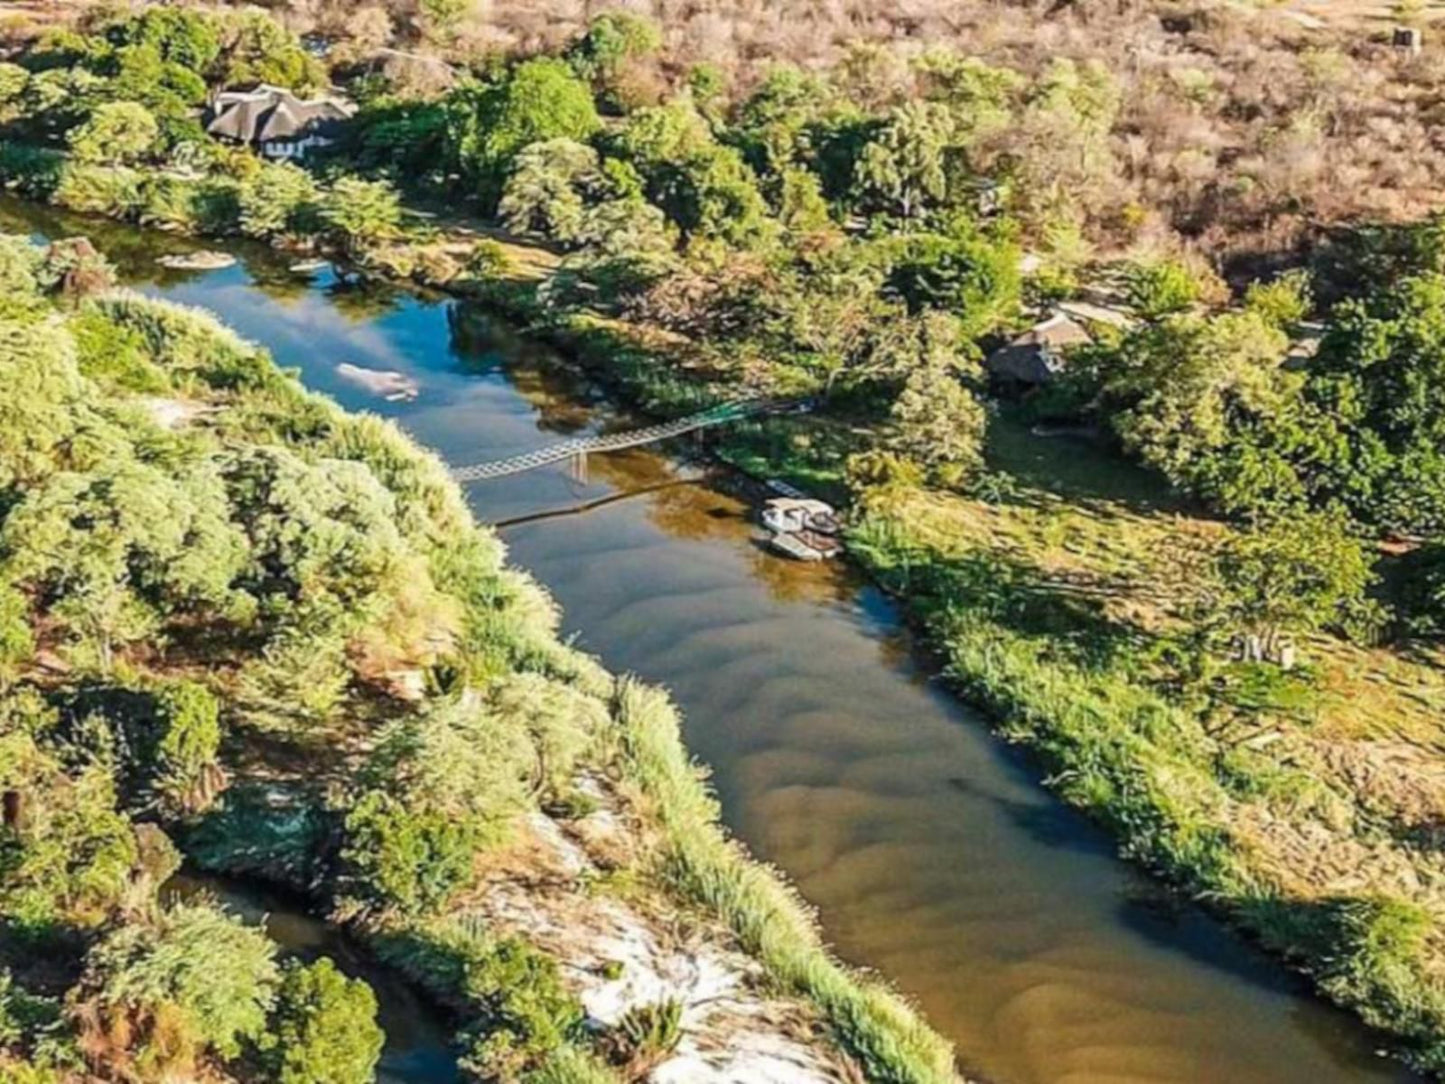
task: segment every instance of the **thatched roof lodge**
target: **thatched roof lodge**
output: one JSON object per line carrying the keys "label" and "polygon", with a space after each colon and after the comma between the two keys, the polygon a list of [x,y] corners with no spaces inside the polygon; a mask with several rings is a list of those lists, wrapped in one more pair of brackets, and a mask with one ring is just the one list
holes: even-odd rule
{"label": "thatched roof lodge", "polygon": [[331,96],[303,99],[286,89],[263,84],[253,90],[223,92],[214,99],[205,116],[206,130],[211,136],[254,147],[259,153],[272,158],[303,158],[311,149],[332,142],[340,125],[354,114],[355,107],[343,99]]}

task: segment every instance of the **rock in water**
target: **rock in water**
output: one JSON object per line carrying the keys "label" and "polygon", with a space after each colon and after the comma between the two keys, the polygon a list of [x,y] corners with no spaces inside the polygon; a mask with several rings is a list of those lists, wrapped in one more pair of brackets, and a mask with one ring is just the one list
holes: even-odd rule
{"label": "rock in water", "polygon": [[191,270],[214,270],[232,266],[237,262],[235,257],[228,253],[210,250],[189,253],[173,254],[160,257],[156,262],[162,266],[172,269]]}
{"label": "rock in water", "polygon": [[415,399],[419,392],[419,385],[415,380],[397,371],[374,370],[342,362],[335,368],[339,376],[391,401],[409,401]]}

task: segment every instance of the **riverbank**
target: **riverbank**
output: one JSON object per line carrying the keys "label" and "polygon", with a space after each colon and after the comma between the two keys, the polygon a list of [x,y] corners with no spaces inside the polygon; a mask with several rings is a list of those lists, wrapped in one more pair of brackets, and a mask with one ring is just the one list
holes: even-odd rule
{"label": "riverbank", "polygon": [[[1339,966],[1328,992],[1357,1010],[1381,1005],[1374,1023],[1395,1028],[1405,1017],[1384,1000],[1413,998],[1408,990],[1371,990],[1363,976],[1380,967],[1399,975],[1396,959],[1353,960],[1339,946],[1379,942],[1368,937],[1369,916],[1351,908],[1348,899],[1369,899],[1375,889],[1410,892],[1411,871],[1429,868],[1408,850],[1367,865],[1382,878],[1364,886],[1346,882],[1342,912],[1276,907],[1278,901],[1319,899],[1361,853],[1321,848],[1320,839],[1358,839],[1375,851],[1379,809],[1389,818],[1389,793],[1380,793],[1380,770],[1373,770],[1374,792],[1358,798],[1359,819],[1343,829],[1328,801],[1317,831],[1316,808],[1290,790],[1302,773],[1293,771],[1301,754],[1295,742],[1280,743],[1268,725],[1249,726],[1241,733],[1208,734],[1179,761],[1167,761],[1161,771],[1198,782],[1199,790],[1187,793],[1135,785],[1151,752],[1148,741],[1113,749],[1102,776],[1082,776],[1091,784],[1112,780],[1115,788],[1068,787],[1081,768],[1102,762],[1097,746],[1067,742],[1062,715],[1052,722],[1045,713],[1067,707],[1068,698],[1036,706],[1009,699],[1019,690],[1039,686],[1040,674],[1075,675],[1070,695],[1107,677],[1120,683],[1104,686],[1109,697],[1161,697],[1163,713],[1192,735],[1205,730],[1198,704],[1172,716],[1171,693],[1150,691],[1156,678],[1128,665],[1130,650],[1147,659],[1152,638],[1123,640],[1114,654],[1097,653],[1078,671],[1078,656],[1044,649],[1037,672],[1007,675],[986,672],[979,657],[955,658],[953,672],[966,695],[999,711],[1006,735],[1044,754],[1067,798],[1110,825],[1135,855],[1204,896],[1244,928],[1266,934],[1265,921],[1314,914],[1321,920],[1310,929],[1294,922],[1266,941],[1277,952],[1305,951],[1298,960],[1322,977],[1324,965]],[[912,615],[946,653],[973,638],[997,651],[1018,650],[1019,641],[957,622],[959,598],[971,598],[973,579],[943,581],[950,606],[925,593],[922,569],[941,566],[953,543],[962,540],[988,557],[979,531],[964,531],[957,524],[983,522],[993,509],[1053,509],[1058,515],[1019,518],[996,544],[1016,560],[1043,542],[1043,550],[1071,544],[1073,513],[1097,518],[1098,583],[1079,591],[1066,582],[1061,617],[1049,615],[1042,641],[1089,640],[1108,626],[1078,616],[1090,597],[1103,604],[1120,583],[1117,550],[1137,551],[1128,541],[1133,512],[1159,500],[1157,489],[1113,493],[1098,483],[1130,472],[1080,445],[1032,441],[1007,425],[994,426],[993,466],[1000,476],[1024,482],[1021,492],[1004,489],[986,501],[932,491],[927,498],[962,517],[923,542],[899,528],[925,522],[912,500],[923,491],[899,491],[870,505],[876,531],[861,554],[876,574],[904,598]],[[591,314],[552,311],[537,302],[534,280],[518,276],[484,282],[452,282],[460,294],[487,299],[578,359],[619,397],[657,413],[680,413],[729,393],[729,386],[694,372],[677,352],[686,342],[641,331]],[[738,428],[716,450],[756,473],[780,475],[835,496],[844,489],[841,466],[848,450],[867,438],[834,418],[776,419]],[[1327,775],[1326,790],[1352,795],[1359,768],[1350,756],[1383,757],[1387,774],[1399,760],[1389,717],[1416,696],[1434,697],[1429,681],[1372,714],[1372,735],[1344,734],[1338,750],[1322,750],[1307,742],[1311,758],[1342,756],[1345,774]],[[1244,815],[1267,825],[1288,855],[1258,881],[1252,853],[1235,865],[1240,845],[1231,835]],[[1149,512],[1148,550],[1176,551],[1175,538],[1220,527],[1179,517],[1167,502]],[[1368,674],[1400,669],[1379,652],[1363,662],[1358,658],[1338,677],[1343,705],[1376,684]],[[1399,823],[1427,824],[1431,783],[1415,784],[1416,806]],[[1020,586],[1057,587],[1048,571],[1025,567],[1012,573]],[[1175,587],[1168,576],[1155,577],[1152,566],[1136,576],[1145,581],[1144,594],[1168,593]],[[1403,738],[1413,748],[1428,748],[1428,737],[1418,726]],[[1016,708],[1029,708],[1029,727],[1016,730],[1008,724]],[[987,617],[998,613],[999,599],[984,595],[977,608]],[[1046,463],[1027,463],[1041,448],[1067,451]],[[1220,885],[1244,886],[1244,897],[1221,897]],[[1292,729],[1308,725],[1307,712],[1284,720]],[[1214,868],[1224,868],[1226,880],[1200,880]],[[1266,902],[1256,910],[1238,905],[1258,897]],[[1218,801],[1223,774],[1229,803]],[[1104,700],[1098,710],[1113,714],[1113,700]],[[1293,838],[1284,831],[1297,823],[1305,827]],[[1030,621],[1040,617],[1037,605],[1026,612]],[[1147,740],[1151,730],[1134,719]],[[1119,803],[1120,792],[1138,804]],[[1209,819],[1191,821],[1202,809]],[[1257,720],[1260,708],[1246,705]],[[1050,598],[1040,589],[1031,598]]]}
{"label": "riverbank", "polygon": [[[962,697],[989,710],[999,735],[1038,754],[1056,793],[1111,828],[1123,850],[1312,978],[1321,993],[1395,1038],[1399,1054],[1419,1069],[1445,1069],[1445,989],[1436,970],[1444,868],[1431,827],[1445,811],[1445,780],[1434,764],[1442,749],[1436,713],[1445,702],[1441,652],[1427,647],[1404,653],[1312,637],[1304,669],[1279,679],[1263,668],[1227,666],[1207,690],[1181,682],[1170,646],[1185,635],[1203,569],[1229,530],[1170,495],[1159,482],[1085,440],[1039,438],[1006,415],[995,420],[988,453],[992,491],[985,498],[905,485],[881,487],[856,504],[851,556],[897,599],[945,662],[947,677]],[[735,389],[689,367],[686,342],[589,314],[547,310],[526,283],[504,282],[472,290],[572,356],[626,402],[667,417],[727,398]],[[842,464],[873,439],[850,419],[822,416],[743,423],[713,442],[716,455],[755,477],[779,477],[839,502],[850,498]]]}
{"label": "riverbank", "polygon": [[[79,451],[60,472],[31,450],[5,523],[8,567],[32,635],[6,634],[6,711],[39,695],[66,710],[76,693],[111,706],[85,726],[112,726],[139,758],[113,784],[134,809],[156,809],[199,866],[286,883],[319,900],[386,959],[458,1014],[466,1069],[488,1077],[556,1082],[655,1079],[957,1080],[948,1046],[883,985],[847,973],[826,954],[809,912],[774,874],[753,862],[719,829],[716,805],[680,742],[676,715],[660,694],[614,678],[557,639],[555,607],[532,580],[507,568],[496,536],[477,527],[444,467],[393,426],[348,414],[277,369],[269,355],[201,312],[127,293],[101,293],[48,318],[58,369],[43,376],[65,407],[96,411],[110,450],[102,463]],[[135,524],[122,502],[151,502],[185,486],[187,563],[166,562],[186,587],[146,578],[146,623],[97,626],[45,608],[67,589],[49,583],[35,535],[52,487],[79,486],[98,510],[115,501],[113,532],[157,530],[126,543],[142,555],[169,543],[170,516]],[[187,703],[214,704],[210,737],[139,739],[157,724],[146,703],[174,687]],[[218,1066],[247,1048],[223,1038],[204,1054]],[[123,573],[114,605],[129,615],[141,605]],[[36,304],[10,317],[20,327],[45,317]],[[271,980],[263,967],[254,981],[257,1005]],[[76,553],[95,520],[76,521]],[[6,365],[39,363],[12,350]],[[155,1064],[173,1055],[143,1047]],[[128,436],[104,426],[124,418]]]}

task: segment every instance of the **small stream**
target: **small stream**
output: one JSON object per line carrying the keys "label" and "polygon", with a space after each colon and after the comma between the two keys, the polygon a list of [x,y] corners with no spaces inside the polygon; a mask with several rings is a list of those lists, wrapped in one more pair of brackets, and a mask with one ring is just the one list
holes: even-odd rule
{"label": "small stream", "polygon": [[[471,504],[481,520],[501,524],[515,561],[544,581],[564,608],[564,629],[611,667],[669,686],[685,713],[688,748],[711,768],[728,824],[759,856],[782,867],[819,911],[826,935],[843,958],[880,972],[920,1004],[934,1025],[954,1042],[966,1070],[1000,1084],[1322,1084],[1411,1080],[1356,1021],[1313,998],[1302,981],[1117,859],[1110,839],[1044,791],[1029,760],[992,739],[983,720],[940,689],[888,599],[843,564],[805,567],[764,552],[746,506],[698,468],[655,449],[593,457],[585,481],[559,467],[470,486]],[[211,309],[346,406],[389,415],[455,465],[508,456],[614,421],[602,397],[545,351],[487,314],[454,301],[293,277],[265,250],[237,246],[242,265],[210,274],[163,271],[153,256],[186,243],[126,228],[64,220],[24,204],[0,203],[0,226],[52,236],[89,232],[139,289]],[[390,1080],[434,1082],[445,1030],[386,976],[378,976],[386,1017],[399,1030],[388,1050]],[[413,402],[386,403],[337,374],[342,363],[404,373],[421,387]],[[319,945],[333,935],[311,918],[246,891],[237,906],[270,912],[272,935]],[[548,515],[601,500],[583,515]]]}
{"label": "small stream", "polygon": [[185,870],[172,877],[162,889],[162,899],[212,898],[250,923],[262,923],[268,936],[276,943],[284,957],[296,957],[309,963],[322,956],[329,957],[345,975],[367,981],[378,1000],[378,1021],[387,1037],[375,1075],[379,1084],[454,1084],[459,1078],[455,1055],[450,1048],[450,1029],[435,1007],[424,1001],[393,972],[375,963],[367,953],[337,928],[308,913],[304,902],[279,891],[241,880]]}

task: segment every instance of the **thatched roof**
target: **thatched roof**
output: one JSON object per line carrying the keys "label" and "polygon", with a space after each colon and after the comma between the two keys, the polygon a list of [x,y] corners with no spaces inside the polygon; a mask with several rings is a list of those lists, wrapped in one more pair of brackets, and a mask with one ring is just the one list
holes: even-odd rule
{"label": "thatched roof", "polygon": [[244,143],[295,142],[310,135],[324,135],[353,114],[353,106],[339,99],[328,97],[301,99],[289,90],[264,84],[252,91],[227,91],[217,96],[208,113],[206,128],[211,135]]}
{"label": "thatched roof", "polygon": [[1091,338],[1085,328],[1063,313],[1056,313],[988,356],[984,367],[992,374],[1027,384],[1043,384],[1053,379],[1062,368],[1062,350],[1067,347],[1089,342]]}

